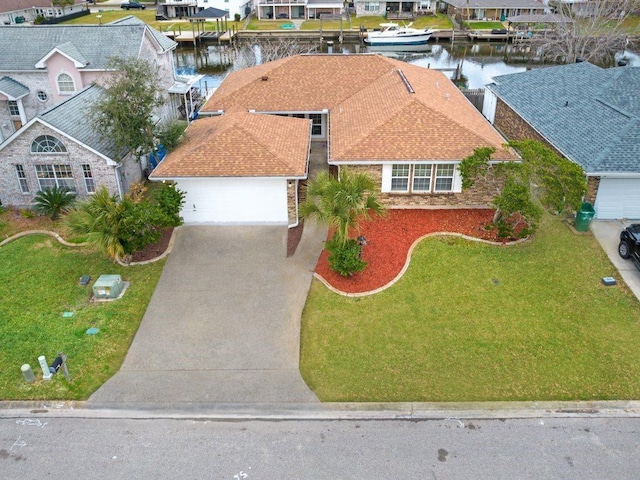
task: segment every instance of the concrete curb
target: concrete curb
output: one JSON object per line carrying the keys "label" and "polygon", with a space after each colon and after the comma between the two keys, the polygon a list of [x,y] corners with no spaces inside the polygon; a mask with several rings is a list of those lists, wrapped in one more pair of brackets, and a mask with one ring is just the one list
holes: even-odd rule
{"label": "concrete curb", "polygon": [[640,418],[640,401],[628,401],[574,402],[493,402],[429,403],[341,403],[241,404],[223,403],[213,404],[187,403],[178,405],[174,404],[106,404],[89,406],[84,402],[0,402],[0,418],[78,418],[101,419],[197,419],[219,421],[241,421],[260,420],[264,421],[309,420],[335,421],[340,420],[406,420],[410,421],[447,420],[459,421],[477,419],[568,418]]}
{"label": "concrete curb", "polygon": [[13,241],[19,238],[30,235],[46,235],[50,236],[54,238],[61,244],[65,246],[72,247],[83,247],[89,245],[88,243],[71,243],[63,239],[60,235],[55,232],[46,230],[28,230],[16,234],[0,242],[0,247]]}
{"label": "concrete curb", "polygon": [[348,297],[362,297],[375,294],[385,290],[393,285],[402,278],[402,277],[410,266],[413,251],[418,244],[425,238],[433,236],[450,236],[462,238],[466,240],[497,246],[512,246],[527,241],[529,237],[510,242],[495,242],[477,238],[458,233],[448,232],[434,232],[422,236],[415,240],[408,250],[404,266],[395,278],[388,283],[376,289],[366,292],[350,293],[342,291],[334,287],[322,276],[314,272],[314,277],[323,283],[328,289],[337,294]]}

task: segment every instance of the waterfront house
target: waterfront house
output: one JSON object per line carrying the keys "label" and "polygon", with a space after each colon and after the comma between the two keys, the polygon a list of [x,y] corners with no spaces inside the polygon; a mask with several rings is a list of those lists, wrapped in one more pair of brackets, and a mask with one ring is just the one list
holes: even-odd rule
{"label": "waterfront house", "polygon": [[[311,144],[313,149],[324,149],[325,165],[370,174],[379,185],[381,200],[390,208],[486,208],[496,193],[480,182],[472,188],[462,191],[458,163],[479,147],[495,147],[495,161],[515,161],[519,157],[511,150],[504,147],[504,139],[443,73],[373,54],[345,55],[312,54],[294,56],[230,73],[201,110],[200,117],[187,130],[187,140],[181,150],[170,153],[149,177],[153,180],[173,180],[187,195],[182,215],[187,223],[296,223],[287,212],[297,211],[299,184],[308,172],[287,168],[300,166]],[[250,142],[260,146],[254,149],[246,147]],[[243,113],[242,121],[237,120],[236,113]],[[227,148],[215,148],[219,142]]]}

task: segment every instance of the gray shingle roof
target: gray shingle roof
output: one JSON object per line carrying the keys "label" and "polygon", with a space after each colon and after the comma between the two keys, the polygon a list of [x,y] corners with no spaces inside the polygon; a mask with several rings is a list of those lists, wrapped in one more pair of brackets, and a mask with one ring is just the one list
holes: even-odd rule
{"label": "gray shingle roof", "polygon": [[194,18],[223,18],[229,15],[229,13],[223,10],[212,7],[208,7],[192,16]]}
{"label": "gray shingle roof", "polygon": [[5,77],[0,78],[0,92],[9,98],[9,100],[16,100],[24,96],[30,92],[29,88],[17,81],[7,76],[3,76]]}
{"label": "gray shingle roof", "polygon": [[104,92],[99,86],[91,85],[72,97],[40,114],[37,118],[56,128],[62,132],[97,151],[111,159],[119,159],[114,143],[111,139],[101,137],[93,127],[93,123],[89,121],[91,108],[99,101]]}
{"label": "gray shingle roof", "polygon": [[105,69],[108,58],[113,56],[126,57],[138,57],[146,29],[154,37],[165,51],[174,48],[177,44],[160,33],[140,22],[136,22],[123,22],[99,26],[75,25],[22,25],[0,26],[0,71],[12,72],[36,70],[35,65],[53,49],[64,45],[65,53],[70,53],[73,49],[70,43],[81,57],[76,60],[88,62],[86,69]]}
{"label": "gray shingle roof", "polygon": [[142,20],[135,16],[131,15],[126,17],[112,21],[107,25],[143,25],[148,27],[148,31],[158,43],[161,47],[165,51],[174,49],[178,44],[172,40],[168,37],[157,30],[146,25]]}
{"label": "gray shingle roof", "polygon": [[626,67],[603,69],[587,62],[532,70],[528,72],[498,76],[487,88],[492,91],[567,157],[579,164],[590,174],[606,172],[640,172],[640,68]]}
{"label": "gray shingle roof", "polygon": [[536,0],[445,0],[445,2],[457,8],[472,8],[470,9],[479,8],[530,8],[542,10],[549,7]]}
{"label": "gray shingle roof", "polygon": [[89,63],[87,59],[84,56],[76,47],[72,42],[66,42],[56,47],[59,51],[63,53],[77,61],[85,66]]}

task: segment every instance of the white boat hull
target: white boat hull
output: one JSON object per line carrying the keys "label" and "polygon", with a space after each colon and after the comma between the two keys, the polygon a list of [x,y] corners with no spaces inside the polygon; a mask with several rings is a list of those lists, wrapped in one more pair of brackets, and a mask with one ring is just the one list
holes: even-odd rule
{"label": "white boat hull", "polygon": [[411,45],[422,45],[427,44],[432,34],[431,30],[426,32],[398,35],[383,35],[384,32],[368,32],[365,42],[373,46],[388,46]]}

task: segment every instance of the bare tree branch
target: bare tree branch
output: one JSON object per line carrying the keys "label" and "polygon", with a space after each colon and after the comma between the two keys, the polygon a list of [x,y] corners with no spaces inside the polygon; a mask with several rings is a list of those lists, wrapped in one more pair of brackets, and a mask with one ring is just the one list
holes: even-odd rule
{"label": "bare tree branch", "polygon": [[616,53],[633,48],[631,44],[633,38],[637,38],[638,28],[633,29],[629,27],[629,17],[638,12],[640,5],[640,0],[590,0],[585,8],[578,10],[571,9],[569,4],[558,1],[551,4],[555,9],[560,21],[551,26],[551,31],[544,35],[534,35],[530,43],[544,61],[573,63],[580,58],[594,63],[605,64],[611,61]]}
{"label": "bare tree branch", "polygon": [[302,43],[293,39],[283,39],[266,39],[254,44],[244,43],[233,47],[233,53],[235,68],[240,69],[257,65],[299,54],[314,53],[318,51],[318,44]]}

